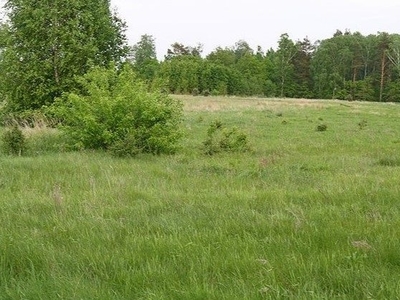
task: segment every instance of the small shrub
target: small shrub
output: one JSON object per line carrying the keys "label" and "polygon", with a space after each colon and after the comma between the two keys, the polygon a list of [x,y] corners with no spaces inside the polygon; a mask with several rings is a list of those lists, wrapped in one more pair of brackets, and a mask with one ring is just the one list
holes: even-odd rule
{"label": "small shrub", "polygon": [[327,125],[325,124],[319,124],[316,129],[317,131],[322,132],[327,130]]}
{"label": "small shrub", "polygon": [[364,129],[367,125],[367,121],[365,120],[363,120],[359,122],[358,125],[360,130]]}
{"label": "small shrub", "polygon": [[26,148],[26,141],[22,131],[21,130],[17,125],[14,125],[13,127],[5,131],[2,138],[3,144],[3,148],[4,152],[12,155],[16,155],[21,156],[24,152]]}
{"label": "small shrub", "polygon": [[248,140],[247,135],[239,131],[236,127],[230,128],[224,128],[222,121],[217,120],[210,124],[207,133],[207,139],[203,142],[204,150],[205,154],[210,155],[222,152],[244,152],[249,150]]}
{"label": "small shrub", "polygon": [[206,97],[210,96],[210,91],[207,89],[205,89],[202,94],[204,94],[202,95]]}
{"label": "small shrub", "polygon": [[216,89],[214,89],[211,91],[211,95],[214,96],[219,96],[220,95],[220,91]]}
{"label": "small shrub", "polygon": [[198,88],[194,88],[192,91],[192,96],[198,96],[199,94],[199,89]]}
{"label": "small shrub", "polygon": [[353,101],[354,100],[352,95],[351,94],[347,94],[345,98],[346,101]]}
{"label": "small shrub", "polygon": [[379,159],[378,164],[378,165],[382,166],[391,167],[399,167],[400,165],[400,158],[398,157],[386,157]]}

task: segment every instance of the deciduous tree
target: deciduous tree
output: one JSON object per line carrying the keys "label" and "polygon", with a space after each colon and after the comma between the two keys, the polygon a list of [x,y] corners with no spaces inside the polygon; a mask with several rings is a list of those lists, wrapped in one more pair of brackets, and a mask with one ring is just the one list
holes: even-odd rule
{"label": "deciduous tree", "polygon": [[149,83],[154,79],[156,71],[159,65],[157,58],[156,48],[155,43],[155,39],[150,35],[142,35],[140,41],[133,46],[131,50],[129,59],[133,65],[135,70],[139,77]]}
{"label": "deciduous tree", "polygon": [[5,82],[2,87],[7,99],[9,109],[15,111],[30,109],[36,109],[52,103],[55,97],[77,88],[76,76],[85,74],[93,66],[106,66],[113,61],[119,62],[127,54],[126,39],[124,34],[125,24],[110,8],[110,0],[57,0],[47,1],[25,0],[8,0],[5,5],[8,20],[7,41],[1,62],[2,75]]}

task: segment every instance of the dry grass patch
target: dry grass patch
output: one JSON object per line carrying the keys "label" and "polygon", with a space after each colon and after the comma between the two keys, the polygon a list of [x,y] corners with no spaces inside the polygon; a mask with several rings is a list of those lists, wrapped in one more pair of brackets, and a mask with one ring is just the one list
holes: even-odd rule
{"label": "dry grass patch", "polygon": [[268,110],[277,111],[295,108],[311,108],[322,109],[334,106],[339,106],[342,101],[336,100],[321,100],[299,99],[266,98],[250,97],[224,97],[220,96],[214,97],[209,97],[197,96],[195,97],[187,95],[173,95],[171,96],[182,101],[184,105],[184,109],[186,112],[207,111],[213,112],[220,111],[237,111],[246,109],[261,110],[270,109]]}

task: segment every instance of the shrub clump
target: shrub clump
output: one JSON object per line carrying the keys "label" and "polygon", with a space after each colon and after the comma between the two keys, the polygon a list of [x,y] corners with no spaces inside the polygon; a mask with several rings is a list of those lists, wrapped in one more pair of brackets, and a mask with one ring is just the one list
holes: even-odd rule
{"label": "shrub clump", "polygon": [[320,132],[328,130],[327,129],[327,125],[325,124],[319,124],[316,129],[316,130]]}
{"label": "shrub clump", "polygon": [[26,140],[24,135],[21,129],[16,125],[13,126],[13,127],[6,130],[2,137],[3,147],[3,151],[6,153],[13,155],[20,156],[23,154],[26,149]]}
{"label": "shrub clump", "polygon": [[180,124],[182,120],[182,103],[161,92],[148,92],[146,86],[137,79],[133,71],[128,67],[118,71],[115,67],[107,68],[95,68],[80,79],[82,93],[69,93],[56,100],[54,105],[49,109],[49,113],[61,121],[61,128],[71,140],[74,149],[106,149],[118,156],[133,156],[139,153],[149,153],[158,154],[175,152],[181,133]]}
{"label": "shrub clump", "polygon": [[207,139],[203,142],[204,150],[204,154],[211,155],[222,152],[244,152],[249,150],[248,139],[246,134],[239,131],[236,127],[230,128],[224,127],[223,123],[217,120],[211,123],[207,131]]}
{"label": "shrub clump", "polygon": [[192,96],[198,96],[200,93],[198,88],[194,88],[192,91]]}
{"label": "shrub clump", "polygon": [[208,89],[206,89],[202,92],[203,96],[207,97],[210,96],[211,93],[210,92]]}

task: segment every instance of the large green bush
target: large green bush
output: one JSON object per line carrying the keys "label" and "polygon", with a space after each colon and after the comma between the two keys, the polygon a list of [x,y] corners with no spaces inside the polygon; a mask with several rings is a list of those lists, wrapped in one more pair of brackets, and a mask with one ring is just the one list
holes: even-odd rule
{"label": "large green bush", "polygon": [[141,152],[158,154],[163,153],[173,153],[176,149],[181,133],[179,125],[182,119],[182,104],[165,94],[156,92],[148,93],[144,84],[137,79],[133,71],[128,67],[119,71],[113,67],[106,69],[97,67],[81,78],[82,92],[65,94],[55,102],[54,106],[50,110],[61,122],[61,128],[72,139],[74,148],[83,149],[107,149],[120,156],[132,156]]}

